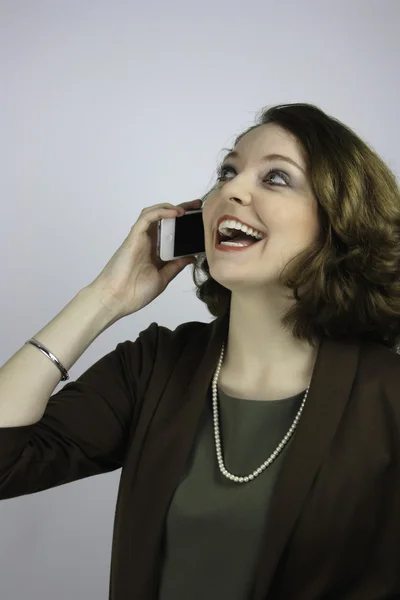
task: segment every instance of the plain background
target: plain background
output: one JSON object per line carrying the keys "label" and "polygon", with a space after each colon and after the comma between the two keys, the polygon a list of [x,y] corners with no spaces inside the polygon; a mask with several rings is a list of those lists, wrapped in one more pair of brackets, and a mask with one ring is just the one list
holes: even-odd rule
{"label": "plain background", "polygon": [[[143,207],[166,201],[175,204],[202,197],[212,180],[223,149],[232,144],[235,136],[251,124],[262,107],[280,103],[311,102],[347,124],[376,149],[397,175],[400,171],[399,0],[310,0],[281,2],[266,0],[151,0],[143,1],[101,0],[2,0],[0,6],[1,103],[0,108],[0,247],[1,257],[0,364],[4,364],[23,344],[55,316],[80,290],[94,279],[122,243]],[[112,531],[119,471],[36,494],[0,503],[0,596],[2,600],[107,599]],[[121,341],[133,339],[154,320],[173,329],[181,322],[196,320],[210,322],[213,318],[196,298],[189,268],[172,282],[165,292],[141,312],[126,318],[102,334],[71,369],[71,381]]]}

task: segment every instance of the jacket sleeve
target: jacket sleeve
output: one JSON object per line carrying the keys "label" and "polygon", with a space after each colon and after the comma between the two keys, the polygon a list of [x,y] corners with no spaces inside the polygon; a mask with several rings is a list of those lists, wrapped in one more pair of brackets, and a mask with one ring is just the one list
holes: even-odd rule
{"label": "jacket sleeve", "polygon": [[38,492],[84,478],[122,468],[129,438],[140,412],[145,389],[151,376],[155,358],[158,332],[158,324],[152,323],[146,330],[142,331],[134,342],[126,341],[117,345],[116,349],[101,358],[76,380],[68,383],[59,391],[51,396],[44,414],[39,422],[28,426],[0,428],[0,500]]}

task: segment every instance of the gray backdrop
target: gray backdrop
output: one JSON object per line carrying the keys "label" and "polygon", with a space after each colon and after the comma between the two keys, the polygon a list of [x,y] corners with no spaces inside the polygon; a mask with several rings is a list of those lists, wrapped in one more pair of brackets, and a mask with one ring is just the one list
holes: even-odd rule
{"label": "gray backdrop", "polygon": [[[222,149],[232,143],[235,135],[253,123],[256,112],[268,104],[310,101],[345,122],[368,140],[396,172],[400,172],[399,0],[311,0],[278,2],[269,0],[150,0],[146,2],[114,0],[2,0],[0,6],[1,106],[0,250],[1,256],[0,364],[4,364],[26,341],[54,317],[80,289],[92,281],[122,243],[143,207],[164,201],[176,204],[202,196],[210,183]],[[107,599],[113,518],[119,477],[119,471],[26,497],[0,502],[0,600],[65,600],[76,599],[96,600]],[[154,320],[172,328],[189,319],[209,322],[213,319],[195,296],[189,269],[184,270],[158,299],[140,312],[117,323],[98,338],[70,371],[73,380],[121,341],[135,337]]]}

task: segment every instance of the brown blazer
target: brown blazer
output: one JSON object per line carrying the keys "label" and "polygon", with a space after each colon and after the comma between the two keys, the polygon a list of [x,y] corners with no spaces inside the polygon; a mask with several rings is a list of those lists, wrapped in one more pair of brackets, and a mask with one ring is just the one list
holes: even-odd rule
{"label": "brown blazer", "polygon": [[[0,500],[31,493],[122,467],[114,528],[110,588],[110,600],[156,600],[161,558],[161,540],[168,507],[188,459],[228,325],[227,319],[217,319],[211,323],[186,322],[173,331],[153,323],[133,341],[125,341],[52,397],[41,421],[33,426],[0,429]],[[345,343],[324,339],[321,343],[305,408],[284,463],[273,495],[269,522],[259,560],[253,600],[380,600],[400,597],[400,356],[383,346],[372,343]]]}

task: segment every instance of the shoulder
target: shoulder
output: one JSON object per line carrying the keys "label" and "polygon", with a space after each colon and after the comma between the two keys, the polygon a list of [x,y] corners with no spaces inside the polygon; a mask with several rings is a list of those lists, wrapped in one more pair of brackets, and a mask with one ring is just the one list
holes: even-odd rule
{"label": "shoulder", "polygon": [[156,350],[156,356],[157,362],[172,365],[185,357],[192,356],[195,361],[194,355],[200,356],[207,351],[207,347],[210,340],[213,336],[214,329],[213,324],[215,322],[208,323],[196,321],[192,321],[179,324],[174,330],[166,326],[154,323],[151,325],[157,333]]}
{"label": "shoulder", "polygon": [[189,349],[198,349],[202,348],[201,338],[209,339],[210,335],[211,324],[195,321],[179,324],[175,329],[153,322],[147,327],[139,332],[136,338],[119,342],[115,350],[108,355],[115,361],[119,369],[135,389],[145,389],[152,378],[163,380],[167,378],[184,357],[189,355]]}
{"label": "shoulder", "polygon": [[373,342],[366,342],[361,345],[362,351],[362,356],[365,363],[370,368],[373,364],[373,370],[384,379],[389,378],[400,378],[400,355],[396,351],[381,344]]}
{"label": "shoulder", "polygon": [[160,342],[165,343],[171,343],[180,346],[184,346],[189,343],[192,343],[194,339],[211,330],[212,323],[208,323],[196,321],[189,321],[191,322],[180,323],[175,329],[171,329],[163,325],[152,323],[152,327],[156,325]]}
{"label": "shoulder", "polygon": [[127,340],[118,344],[119,351],[127,354],[145,357],[150,357],[154,360],[158,355],[169,355],[183,352],[189,344],[198,343],[201,338],[208,339],[211,335],[212,326],[213,322],[209,323],[194,321],[179,324],[175,329],[167,327],[156,322],[152,322],[146,329],[141,330],[135,340]]}
{"label": "shoulder", "polygon": [[377,396],[381,401],[383,409],[390,424],[400,434],[400,356],[396,351],[377,343],[366,343],[362,345],[362,363],[363,367],[362,372],[364,380],[369,382],[376,391]]}

